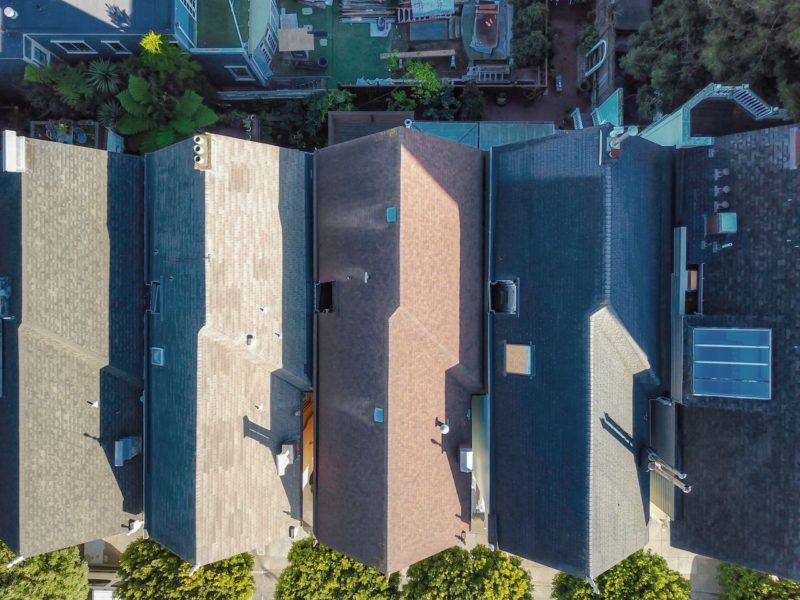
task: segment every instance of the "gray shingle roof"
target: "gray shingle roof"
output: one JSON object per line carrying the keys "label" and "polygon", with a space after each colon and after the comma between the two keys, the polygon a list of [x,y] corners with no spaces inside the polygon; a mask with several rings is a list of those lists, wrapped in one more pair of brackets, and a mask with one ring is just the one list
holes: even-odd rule
{"label": "gray shingle roof", "polygon": [[142,461],[141,456],[114,468],[114,442],[121,437],[141,434],[142,347],[140,333],[142,314],[142,162],[140,158],[28,139],[28,170],[21,175],[2,174],[3,243],[0,269],[13,278],[15,320],[4,322],[4,388],[2,430],[4,457],[0,467],[0,487],[5,497],[0,534],[14,550],[24,555],[33,555],[118,533],[121,527],[142,511]]}
{"label": "gray shingle roof", "polygon": [[[800,277],[798,262],[800,255],[800,170],[788,170],[790,144],[797,144],[790,127],[781,127],[717,138],[711,153],[709,148],[679,151],[678,224],[688,227],[688,263],[704,265],[704,314],[687,317],[687,326],[767,327],[772,329],[772,399],[768,401],[691,397],[691,377],[685,381],[682,434],[683,469],[688,473],[694,490],[683,498],[683,518],[672,525],[672,545],[796,580],[800,579],[800,528],[796,500],[800,495],[800,444],[796,443],[800,422],[800,330],[798,326]],[[728,200],[729,210],[737,213],[738,233],[719,237],[719,242],[733,241],[733,247],[714,252],[711,246],[704,247],[704,221],[713,211],[714,200]],[[730,186],[730,193],[714,196],[714,186]],[[716,180],[714,170],[729,169],[731,174]]]}
{"label": "gray shingle roof", "polygon": [[149,443],[147,528],[152,537],[192,563],[206,564],[287,536],[289,526],[300,518],[301,462],[300,458],[279,478],[275,456],[284,442],[300,438],[303,393],[310,388],[310,298],[309,157],[301,152],[209,135],[211,170],[194,170],[192,146],[189,141],[147,156],[146,169],[148,186],[149,280],[160,280],[161,314],[148,316],[149,346],[164,348],[165,366],[150,366],[148,418]]}
{"label": "gray shingle roof", "polygon": [[[491,347],[490,359],[493,445],[492,503],[497,525],[496,537],[501,548],[579,576],[595,576],[645,543],[648,502],[647,478],[637,473],[635,450],[646,441],[646,396],[660,370],[659,341],[660,279],[667,274],[662,251],[668,247],[668,210],[672,178],[670,151],[636,138],[624,142],[622,158],[611,160],[602,153],[601,131],[596,129],[495,149],[491,157],[490,280],[519,280],[519,316],[494,314],[490,317]],[[505,373],[504,343],[532,344],[535,365],[532,377]],[[636,244],[642,232],[649,232],[649,243]],[[620,360],[608,360],[613,352]]]}

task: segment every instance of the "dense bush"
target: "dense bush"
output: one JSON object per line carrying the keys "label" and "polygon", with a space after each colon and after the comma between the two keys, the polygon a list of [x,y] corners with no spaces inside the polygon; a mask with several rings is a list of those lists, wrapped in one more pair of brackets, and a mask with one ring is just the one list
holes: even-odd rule
{"label": "dense bush", "polygon": [[193,566],[154,541],[141,539],[132,543],[121,555],[119,574],[121,580],[115,595],[120,600],[183,600],[190,598],[197,600],[247,600],[253,596],[254,584],[252,573],[253,557],[249,554],[242,554],[199,568],[192,574]]}
{"label": "dense bush", "polygon": [[551,597],[555,600],[690,600],[690,583],[677,572],[671,570],[662,556],[639,550],[596,578],[596,583],[600,591],[600,597],[595,594],[587,581],[560,572],[554,579]]}
{"label": "dense bush", "polygon": [[718,566],[717,580],[720,587],[719,600],[797,600],[800,596],[800,583],[773,578],[763,573],[727,563],[723,563]]}
{"label": "dense bush", "polygon": [[5,600],[53,599],[66,600],[85,600],[89,592],[87,563],[81,559],[79,548],[73,547],[28,558],[9,569],[5,567],[14,557],[13,552],[0,541],[0,596]]}
{"label": "dense bush", "polygon": [[310,537],[294,543],[288,556],[290,564],[281,574],[276,590],[276,600],[340,600],[344,598],[355,600],[389,600],[398,597],[399,576],[396,574],[388,578],[378,571],[321,544],[314,545]]}
{"label": "dense bush", "polygon": [[547,26],[547,4],[542,0],[523,0],[515,4],[512,28],[513,32],[512,47],[512,53],[515,66],[521,68],[542,65],[547,58],[550,44],[546,34]]}
{"label": "dense bush", "polygon": [[403,598],[410,600],[531,600],[533,587],[528,572],[522,568],[520,559],[498,550],[491,550],[484,546],[477,546],[469,552],[461,548],[454,547],[415,564],[408,569],[408,582],[402,593]]}

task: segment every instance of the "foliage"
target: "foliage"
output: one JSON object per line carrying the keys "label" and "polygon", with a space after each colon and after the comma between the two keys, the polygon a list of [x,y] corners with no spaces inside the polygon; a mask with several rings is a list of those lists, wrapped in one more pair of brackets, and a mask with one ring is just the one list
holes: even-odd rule
{"label": "foliage", "polygon": [[532,585],[529,574],[522,568],[520,559],[497,550],[490,550],[484,546],[477,546],[469,552],[461,548],[454,547],[413,565],[408,569],[408,582],[402,593],[403,598],[410,600],[527,600],[532,599]]}
{"label": "foliage", "polygon": [[276,590],[275,600],[338,600],[345,598],[352,600],[387,600],[398,597],[399,576],[395,574],[388,579],[380,572],[321,544],[314,545],[310,537],[293,544],[288,556],[290,564],[281,574]]}
{"label": "foliage", "polygon": [[546,35],[541,31],[534,31],[525,36],[515,39],[513,46],[513,54],[515,66],[521,68],[540,65],[543,64],[547,56],[549,48],[549,42]]}
{"label": "foliage", "polygon": [[541,0],[524,0],[515,8],[512,25],[513,35],[512,53],[516,67],[521,68],[542,65],[547,57],[550,45],[546,33],[548,12],[546,3]]}
{"label": "foliage", "polygon": [[119,65],[107,59],[102,58],[93,60],[88,63],[87,74],[87,78],[90,84],[98,91],[105,94],[114,94],[118,92],[121,84],[120,69]]}
{"label": "foliage", "polygon": [[476,121],[482,118],[485,108],[485,96],[479,87],[474,83],[470,82],[461,91],[460,99],[461,105],[458,112],[458,119],[464,121]]}
{"label": "foliage", "polygon": [[312,103],[312,118],[321,124],[327,121],[327,115],[329,111],[350,111],[354,110],[354,103],[355,95],[351,92],[344,90],[333,90],[325,94],[316,97]]}
{"label": "foliage", "polygon": [[[783,0],[716,0],[710,4],[709,24],[705,39],[705,47],[702,54],[703,62],[716,81],[741,83],[746,82],[770,101],[780,101],[789,106],[798,100],[800,96],[792,93],[792,85],[800,83],[800,4]],[[800,118],[800,112],[794,112],[794,118]]]}
{"label": "foliage", "polygon": [[721,563],[718,568],[717,579],[720,587],[719,600],[797,600],[800,596],[800,583],[772,578],[766,574],[739,566],[726,563]]}
{"label": "foliage", "polygon": [[547,8],[545,4],[540,2],[534,2],[522,8],[514,14],[513,27],[513,31],[515,38],[524,36],[534,31],[540,31],[544,32],[547,18]]}
{"label": "foliage", "polygon": [[162,51],[163,41],[162,36],[151,31],[145,35],[140,42],[140,45],[145,52],[152,55],[158,54]]}
{"label": "foliage", "polygon": [[184,561],[162,546],[151,540],[140,539],[132,543],[121,556],[119,574],[121,580],[115,596],[121,600],[181,600],[188,598],[207,600],[223,598],[227,600],[246,600],[252,597],[254,590],[254,583],[252,575],[253,561],[252,555],[245,553],[200,568],[192,575],[192,565]]}
{"label": "foliage", "polygon": [[641,115],[648,119],[656,112],[668,112],[675,109],[697,91],[712,80],[732,84],[748,83],[769,102],[782,102],[794,119],[800,119],[800,3],[781,0],[715,0],[711,2],[698,2],[694,0],[664,0],[654,8],[652,17],[631,40],[631,49],[621,62],[624,69],[643,83],[637,96]]}
{"label": "foliage", "polygon": [[0,541],[0,589],[3,600],[29,600],[35,598],[57,598],[61,600],[85,600],[89,593],[88,578],[88,564],[81,559],[79,548],[74,547],[28,558],[10,569],[4,568],[14,557],[13,552]]}
{"label": "foliage", "polygon": [[640,87],[637,97],[640,113],[643,118],[652,118],[656,112],[669,112],[691,97],[697,90],[710,81],[711,76],[702,62],[701,56],[703,49],[709,10],[707,3],[694,0],[665,0],[654,7],[651,20],[643,24],[638,33],[631,37],[629,52],[620,60],[623,69],[645,84]]}
{"label": "foliage", "polygon": [[409,95],[405,90],[399,90],[399,89],[391,92],[388,99],[387,110],[392,111],[414,111],[417,105],[416,100]]}
{"label": "foliage", "polygon": [[104,127],[114,128],[120,119],[125,113],[124,109],[118,100],[114,99],[108,99],[99,106],[97,113],[97,121]]}
{"label": "foliage", "polygon": [[677,572],[670,570],[663,557],[640,549],[598,577],[596,583],[601,593],[599,597],[594,594],[588,582],[564,573],[559,573],[554,579],[551,597],[555,600],[690,600],[690,583]]}
{"label": "foliage", "polygon": [[585,24],[580,27],[578,34],[578,44],[581,51],[585,53],[592,49],[596,45],[599,40],[599,36],[594,26],[590,24]]}
{"label": "foliage", "polygon": [[31,65],[25,65],[24,80],[30,83],[44,86],[57,95],[69,108],[79,110],[86,107],[94,93],[94,89],[87,75],[85,64],[81,63],[75,66],[71,66],[63,63],[59,63],[43,67],[38,67]]}
{"label": "foliage", "polygon": [[190,56],[171,44],[158,43],[149,33],[142,41],[143,52],[139,72],[129,76],[127,88],[118,93],[116,97],[126,113],[117,120],[117,129],[120,134],[132,136],[129,142],[131,147],[142,152],[151,152],[190,136],[196,131],[209,126],[218,120],[216,113],[203,103],[203,98],[192,88],[197,79],[200,67],[191,61]]}
{"label": "foliage", "polygon": [[452,86],[446,86],[435,96],[431,100],[423,110],[423,118],[428,120],[439,121],[454,121],[462,103],[455,97]]}
{"label": "foliage", "polygon": [[432,65],[424,62],[409,60],[404,64],[405,77],[414,82],[411,94],[414,99],[420,104],[427,104],[434,100],[437,95],[442,91],[443,85],[439,79]]}

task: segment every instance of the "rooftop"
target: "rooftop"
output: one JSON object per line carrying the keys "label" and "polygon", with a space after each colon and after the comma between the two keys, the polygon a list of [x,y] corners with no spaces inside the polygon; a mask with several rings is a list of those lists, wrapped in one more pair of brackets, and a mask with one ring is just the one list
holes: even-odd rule
{"label": "rooftop", "polygon": [[[493,313],[490,317],[490,359],[494,447],[492,482],[493,507],[497,517],[496,537],[499,548],[581,577],[596,576],[644,544],[649,507],[648,477],[637,469],[637,450],[648,438],[646,399],[664,375],[660,353],[662,280],[666,277],[672,169],[671,152],[635,137],[626,141],[620,159],[597,158],[606,130],[589,129],[493,149],[490,230],[490,281],[514,281],[518,288],[516,314]],[[515,360],[520,348],[525,348],[529,357],[522,366]],[[647,232],[648,244],[633,243],[642,232]]]}
{"label": "rooftop", "polygon": [[295,460],[281,477],[277,461],[284,444],[300,439],[302,420],[296,413],[302,409],[305,392],[310,390],[310,293],[308,156],[302,152],[218,136],[207,136],[211,167],[205,171],[195,169],[191,139],[147,156],[148,228],[151,249],[147,280],[158,282],[160,302],[155,313],[147,317],[149,345],[163,350],[163,365],[149,365],[148,398],[149,479],[147,503],[148,529],[151,536],[191,563],[205,564],[285,538],[289,525],[300,525],[301,461]]}
{"label": "rooftop", "polygon": [[[678,162],[679,183],[676,222],[688,228],[687,252],[689,265],[702,265],[702,314],[687,314],[685,356],[691,355],[692,327],[762,328],[771,330],[771,400],[692,396],[692,377],[684,377],[682,429],[683,468],[692,482],[693,492],[682,497],[683,518],[672,525],[672,545],[796,580],[800,579],[800,524],[794,499],[800,496],[800,445],[796,442],[800,421],[800,330],[797,326],[800,246],[800,170],[790,168],[791,147],[797,145],[796,127],[787,126],[718,137],[712,147],[680,151]],[[715,202],[728,202],[726,210],[737,214],[737,232],[707,236],[706,224],[715,211]]]}
{"label": "rooftop", "polygon": [[0,173],[0,275],[11,277],[13,320],[2,320],[3,396],[0,400],[0,490],[0,536],[16,553],[29,556],[112,535],[142,511],[142,456],[115,467],[115,442],[128,436],[142,436],[142,338],[142,160],[136,157],[36,140],[26,140],[28,164],[24,174]]}
{"label": "rooftop", "polygon": [[[315,533],[319,540],[389,574],[462,541],[470,525],[470,475],[460,471],[458,446],[470,443],[470,426],[466,416],[473,394],[482,393],[483,229],[483,156],[480,151],[401,127],[320,150],[316,155],[317,233],[316,279],[332,283],[332,310],[317,315],[317,360],[315,372],[318,404]],[[444,436],[436,425],[449,422],[449,433]],[[353,178],[355,170],[368,176]]]}

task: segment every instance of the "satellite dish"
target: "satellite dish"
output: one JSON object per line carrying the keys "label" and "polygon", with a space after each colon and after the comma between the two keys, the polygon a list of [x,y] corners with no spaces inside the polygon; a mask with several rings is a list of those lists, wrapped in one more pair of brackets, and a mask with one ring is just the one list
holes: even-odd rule
{"label": "satellite dish", "polygon": [[440,431],[441,434],[444,435],[448,434],[450,430],[449,425],[446,423],[441,423],[438,427]]}
{"label": "satellite dish", "polygon": [[17,11],[12,7],[8,7],[4,8],[3,13],[6,18],[13,19],[17,19],[19,15],[18,11]]}

